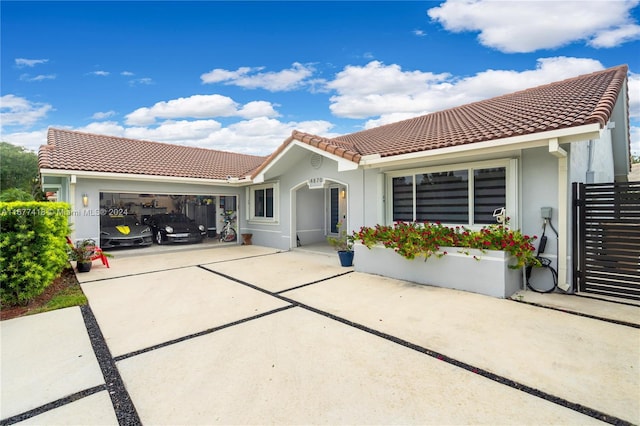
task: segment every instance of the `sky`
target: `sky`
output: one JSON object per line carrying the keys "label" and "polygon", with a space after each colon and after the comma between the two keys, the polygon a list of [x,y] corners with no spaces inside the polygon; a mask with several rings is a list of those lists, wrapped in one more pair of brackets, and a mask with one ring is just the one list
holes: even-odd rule
{"label": "sky", "polygon": [[517,1],[457,0],[435,1],[224,2],[210,1],[183,2],[7,1],[0,1],[0,97],[1,128],[0,139],[35,151],[46,142],[47,128],[52,127],[257,155],[269,155],[296,130],[327,137],[345,134],[623,64],[628,64],[632,153],[640,156],[640,0],[564,1]]}

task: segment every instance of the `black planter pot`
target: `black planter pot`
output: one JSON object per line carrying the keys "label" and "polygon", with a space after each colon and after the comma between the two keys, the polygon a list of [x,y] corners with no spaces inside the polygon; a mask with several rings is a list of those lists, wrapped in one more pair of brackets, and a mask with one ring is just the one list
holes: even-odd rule
{"label": "black planter pot", "polygon": [[77,262],[77,271],[80,272],[88,272],[91,270],[92,262]]}
{"label": "black planter pot", "polygon": [[338,255],[340,259],[341,266],[346,267],[352,266],[353,263],[354,253],[353,251],[338,251]]}

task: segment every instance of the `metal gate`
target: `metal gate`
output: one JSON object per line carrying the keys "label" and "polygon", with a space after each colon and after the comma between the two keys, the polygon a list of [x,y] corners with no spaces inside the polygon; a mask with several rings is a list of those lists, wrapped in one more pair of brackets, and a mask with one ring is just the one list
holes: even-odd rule
{"label": "metal gate", "polygon": [[573,183],[573,279],[574,289],[581,292],[640,300],[640,182],[626,182],[622,183],[596,184]]}

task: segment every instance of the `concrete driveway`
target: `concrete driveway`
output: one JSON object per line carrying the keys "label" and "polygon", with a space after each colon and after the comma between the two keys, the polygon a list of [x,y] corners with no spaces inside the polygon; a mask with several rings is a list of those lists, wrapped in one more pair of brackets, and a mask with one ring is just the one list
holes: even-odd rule
{"label": "concrete driveway", "polygon": [[243,424],[539,424],[640,423],[640,348],[639,307],[562,295],[532,295],[535,305],[415,284],[359,273],[340,267],[336,256],[297,251],[283,252],[256,246],[229,247],[138,256],[115,256],[109,269],[96,264],[90,273],[78,275],[90,307],[67,309],[1,322],[2,343],[1,424]]}

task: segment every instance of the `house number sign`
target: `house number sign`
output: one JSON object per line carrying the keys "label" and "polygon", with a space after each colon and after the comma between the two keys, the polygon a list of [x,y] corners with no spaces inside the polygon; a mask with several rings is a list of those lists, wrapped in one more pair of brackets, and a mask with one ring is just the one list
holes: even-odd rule
{"label": "house number sign", "polygon": [[308,179],[308,187],[311,189],[324,188],[325,180],[324,178],[320,177],[314,177],[316,178],[312,178]]}

